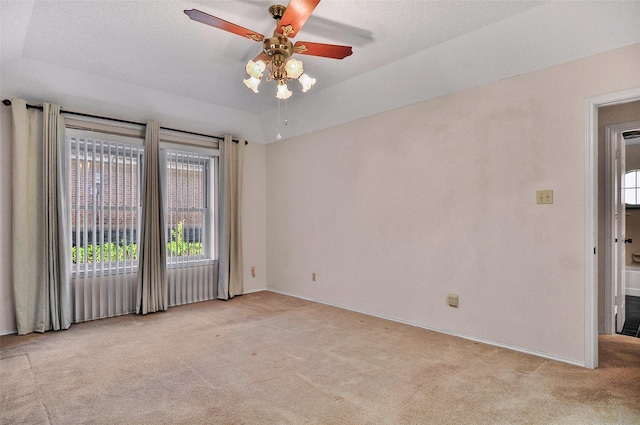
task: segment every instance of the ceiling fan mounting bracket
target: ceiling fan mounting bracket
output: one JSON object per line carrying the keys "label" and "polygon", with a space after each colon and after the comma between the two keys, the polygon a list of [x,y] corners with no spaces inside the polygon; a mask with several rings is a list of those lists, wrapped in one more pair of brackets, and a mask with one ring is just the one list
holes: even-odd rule
{"label": "ceiling fan mounting bracket", "polygon": [[275,20],[279,21],[282,17],[286,11],[286,7],[281,5],[273,5],[269,7],[269,12]]}

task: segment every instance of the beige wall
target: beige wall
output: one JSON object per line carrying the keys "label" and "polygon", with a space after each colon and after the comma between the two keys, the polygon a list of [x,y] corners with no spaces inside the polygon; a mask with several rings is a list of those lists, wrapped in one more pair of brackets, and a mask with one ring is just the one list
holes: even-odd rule
{"label": "beige wall", "polygon": [[[598,191],[599,195],[598,204],[598,208],[600,219],[600,224],[598,228],[598,244],[601,248],[598,255],[598,328],[600,332],[604,332],[604,324],[605,320],[604,316],[605,282],[605,271],[604,228],[604,216],[605,206],[604,202],[605,186],[605,127],[609,125],[634,121],[640,119],[640,101],[626,103],[598,108]],[[631,151],[631,160],[633,163],[633,151]],[[635,85],[640,87],[640,81]]]}
{"label": "beige wall", "polygon": [[[244,168],[243,197],[243,243],[244,289],[245,293],[266,289],[267,280],[266,247],[266,146],[261,144],[250,144],[246,146]],[[255,266],[255,278],[251,274],[251,266]]]}
{"label": "beige wall", "polygon": [[[588,98],[640,86],[640,44],[451,95],[267,146],[267,247],[268,285],[271,289],[579,363],[585,360],[584,322],[585,234],[585,111]],[[535,205],[535,195],[539,189],[554,189],[554,205]],[[447,307],[446,300],[449,292],[460,294],[460,308]],[[317,273],[317,282],[311,280],[311,273]]]}

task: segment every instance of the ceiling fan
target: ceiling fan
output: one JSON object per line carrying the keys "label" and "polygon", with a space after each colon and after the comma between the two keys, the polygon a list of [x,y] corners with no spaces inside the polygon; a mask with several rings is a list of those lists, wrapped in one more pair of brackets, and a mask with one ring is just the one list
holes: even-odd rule
{"label": "ceiling fan", "polygon": [[262,52],[254,59],[249,61],[246,67],[249,78],[243,80],[247,87],[258,93],[258,86],[265,70],[269,71],[267,81],[274,80],[278,83],[276,98],[281,99],[288,99],[292,94],[285,83],[295,78],[301,83],[304,93],[317,81],[304,73],[302,62],[291,58],[293,53],[339,59],[343,59],[353,53],[351,46],[347,46],[301,41],[293,42],[289,39],[295,37],[321,0],[290,0],[288,7],[280,5],[273,5],[269,7],[269,12],[276,21],[276,27],[271,38],[268,38],[261,34],[196,9],[184,10],[185,14],[191,19],[247,38],[263,44]]}

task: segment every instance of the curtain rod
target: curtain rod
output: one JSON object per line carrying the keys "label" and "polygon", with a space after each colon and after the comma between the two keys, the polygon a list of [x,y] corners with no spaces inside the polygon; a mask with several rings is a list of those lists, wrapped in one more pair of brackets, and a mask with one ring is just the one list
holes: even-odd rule
{"label": "curtain rod", "polygon": [[[67,113],[80,116],[92,118],[103,119],[123,123],[143,126],[146,124],[122,119],[101,116],[70,111],[66,111],[61,109],[59,113]],[[160,127],[160,129],[165,130],[178,132],[191,135],[213,138],[219,140],[224,140],[224,138],[220,136],[215,136],[199,133],[175,129],[164,127]],[[32,108],[34,109],[43,110],[42,106],[27,104],[27,109]],[[5,99],[1,102],[6,106],[11,106],[11,102],[9,99]],[[239,140],[235,139],[232,139],[232,142],[239,143]],[[249,144],[245,140],[245,145]]]}

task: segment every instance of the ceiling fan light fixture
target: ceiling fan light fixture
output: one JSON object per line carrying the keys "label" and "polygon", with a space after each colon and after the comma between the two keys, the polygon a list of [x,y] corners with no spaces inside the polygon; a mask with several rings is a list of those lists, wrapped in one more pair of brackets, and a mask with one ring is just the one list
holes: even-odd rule
{"label": "ceiling fan light fixture", "polygon": [[285,63],[285,68],[288,78],[293,79],[297,79],[301,76],[304,71],[303,69],[303,65],[302,61],[294,59],[290,59]]}
{"label": "ceiling fan light fixture", "polygon": [[288,89],[287,84],[283,81],[278,83],[277,91],[276,96],[278,99],[285,100],[292,96],[292,91]]}
{"label": "ceiling fan light fixture", "polygon": [[263,61],[259,60],[254,62],[253,60],[249,60],[246,66],[246,70],[248,74],[252,77],[259,79],[261,78],[264,70],[265,70],[266,66],[266,65]]}
{"label": "ceiling fan light fixture", "polygon": [[316,79],[310,77],[306,74],[302,74],[299,78],[298,80],[302,86],[302,91],[305,92],[309,90],[316,82]]}
{"label": "ceiling fan light fixture", "polygon": [[250,78],[243,80],[244,84],[255,93],[258,93],[258,86],[262,79],[251,76],[250,77]]}
{"label": "ceiling fan light fixture", "polygon": [[266,37],[262,34],[201,11],[196,9],[184,10],[189,19],[247,38],[252,41],[262,43],[262,52],[253,60],[249,60],[245,68],[249,78],[243,80],[244,84],[254,92],[258,94],[258,86],[265,71],[267,71],[266,81],[278,81],[276,97],[280,99],[288,99],[292,94],[285,83],[298,78],[305,93],[317,81],[304,73],[302,61],[291,59],[292,53],[337,59],[343,59],[353,53],[351,46],[347,46],[301,41],[293,42],[289,39],[295,37],[321,0],[290,0],[287,7],[280,5],[273,5],[269,8],[269,12],[276,21],[276,26],[272,37]]}

